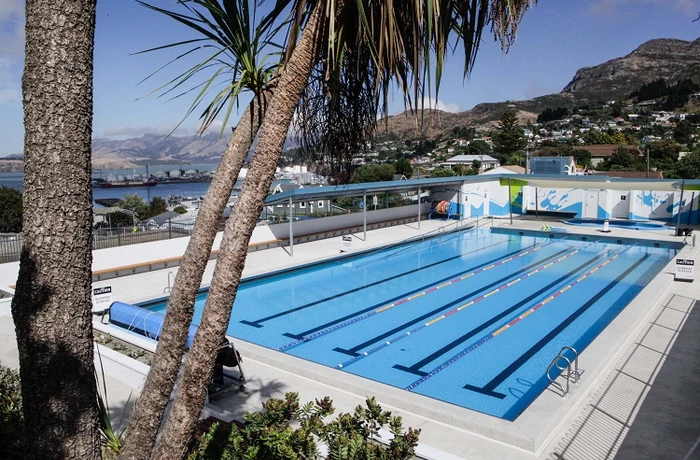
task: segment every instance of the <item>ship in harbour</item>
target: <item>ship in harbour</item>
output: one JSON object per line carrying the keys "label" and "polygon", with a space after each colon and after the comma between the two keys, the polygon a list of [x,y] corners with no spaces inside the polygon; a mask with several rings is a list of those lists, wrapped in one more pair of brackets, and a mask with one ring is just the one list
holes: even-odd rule
{"label": "ship in harbour", "polygon": [[146,176],[138,174],[127,175],[108,174],[105,179],[94,179],[95,185],[101,188],[113,188],[136,187],[147,187],[154,186],[158,184],[157,180],[152,176]]}

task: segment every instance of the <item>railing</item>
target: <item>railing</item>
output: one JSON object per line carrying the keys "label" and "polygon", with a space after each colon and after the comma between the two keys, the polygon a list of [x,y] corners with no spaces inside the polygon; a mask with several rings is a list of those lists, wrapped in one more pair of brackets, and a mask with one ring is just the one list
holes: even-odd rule
{"label": "railing", "polygon": [[[413,236],[389,245],[380,247],[368,252],[364,253],[367,256],[371,256],[376,253],[382,252],[395,247],[406,246],[405,248],[387,255],[381,260],[386,260],[415,247],[409,244],[426,241],[425,240],[447,232],[447,228],[454,227],[454,231],[461,231],[476,228],[478,222],[478,218],[469,220],[458,220],[447,225],[442,226],[419,235]],[[364,262],[354,267],[356,268],[377,262],[372,260],[367,260]]]}
{"label": "railing", "polygon": [[[98,229],[93,232],[92,249],[96,250],[157,241],[190,236],[194,225],[194,219],[186,221],[170,221],[161,228],[155,227],[126,227],[107,229]],[[2,234],[0,238],[0,264],[19,261],[22,247],[22,234]]]}
{"label": "railing", "polygon": [[[572,346],[564,346],[550,364],[547,369],[547,377],[551,384],[557,386],[562,392],[562,397],[566,398],[570,392],[570,383],[572,379],[574,384],[578,383],[583,372],[579,370],[578,363],[578,353]],[[565,387],[555,379],[562,374],[563,371],[567,371],[565,375],[566,387]],[[564,354],[568,349],[573,353],[573,362]],[[559,371],[555,377],[552,377],[551,372],[554,367]],[[566,364],[562,366],[562,360]],[[572,363],[574,367],[572,371]]]}
{"label": "railing", "polygon": [[0,264],[9,262],[18,261],[20,257],[22,244],[21,235],[17,234],[18,235],[4,236],[0,236]]}

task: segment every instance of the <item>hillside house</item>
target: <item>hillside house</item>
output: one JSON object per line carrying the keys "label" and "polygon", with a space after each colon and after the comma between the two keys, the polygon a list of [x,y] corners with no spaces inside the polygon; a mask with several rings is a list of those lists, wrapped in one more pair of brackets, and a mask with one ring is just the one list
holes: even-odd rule
{"label": "hillside house", "polygon": [[441,166],[450,167],[454,169],[460,166],[470,168],[475,161],[479,161],[481,163],[480,170],[482,172],[500,166],[500,162],[496,159],[488,155],[457,155],[446,160],[445,162],[441,163]]}
{"label": "hillside house", "polygon": [[610,158],[615,150],[620,147],[624,147],[629,149],[634,154],[643,155],[636,147],[628,145],[606,144],[599,144],[595,145],[583,145],[578,148],[586,150],[591,154],[591,163],[594,167],[604,160]]}

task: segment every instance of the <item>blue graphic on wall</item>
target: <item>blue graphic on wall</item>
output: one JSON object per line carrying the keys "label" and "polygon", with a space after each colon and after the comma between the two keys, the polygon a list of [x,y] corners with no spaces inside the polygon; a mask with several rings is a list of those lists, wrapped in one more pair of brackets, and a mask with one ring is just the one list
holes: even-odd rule
{"label": "blue graphic on wall", "polygon": [[636,195],[638,209],[633,214],[634,218],[665,220],[671,220],[676,212],[677,214],[677,208],[680,203],[674,203],[674,193],[658,193],[651,191],[643,191]]}
{"label": "blue graphic on wall", "polygon": [[509,209],[507,201],[504,205],[502,205],[490,199],[489,206],[489,214],[493,216],[504,216],[509,214]]}
{"label": "blue graphic on wall", "polygon": [[561,190],[551,189],[546,194],[542,200],[538,202],[539,209],[544,211],[567,212],[576,213],[576,217],[581,217],[583,206],[582,201],[574,198],[570,193],[579,189],[573,189],[562,192]]}
{"label": "blue graphic on wall", "polygon": [[481,193],[471,191],[467,193],[470,204],[470,217],[477,217],[484,216],[485,212],[485,207],[484,200],[485,196]]}

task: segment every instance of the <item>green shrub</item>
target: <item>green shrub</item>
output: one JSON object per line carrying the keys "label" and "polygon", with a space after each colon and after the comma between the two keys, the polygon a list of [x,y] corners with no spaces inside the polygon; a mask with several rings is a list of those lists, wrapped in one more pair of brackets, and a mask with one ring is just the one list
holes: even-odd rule
{"label": "green shrub", "polygon": [[18,371],[11,369],[0,364],[0,458],[10,459],[22,457],[23,433],[23,418],[21,406],[21,396],[20,379]]}
{"label": "green shrub", "polygon": [[[392,417],[390,412],[382,410],[373,397],[366,400],[366,407],[358,406],[353,414],[341,414],[334,420],[327,423],[323,420],[334,412],[331,400],[326,398],[300,406],[297,393],[287,393],[284,400],[271,399],[263,404],[263,412],[245,414],[245,426],[215,424],[193,445],[188,460],[231,459],[287,460],[308,459],[358,459],[401,460],[413,456],[420,431],[410,428],[404,433],[400,417]],[[393,437],[387,445],[377,442],[379,429],[388,424]],[[319,450],[319,444],[326,446],[327,456],[323,457]]]}

